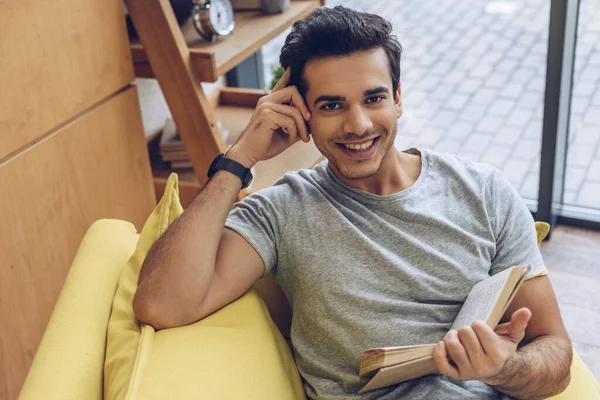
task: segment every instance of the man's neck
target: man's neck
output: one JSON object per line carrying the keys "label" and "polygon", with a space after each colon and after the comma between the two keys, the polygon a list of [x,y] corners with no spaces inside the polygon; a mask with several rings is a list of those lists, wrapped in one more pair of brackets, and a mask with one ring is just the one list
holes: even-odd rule
{"label": "man's neck", "polygon": [[332,163],[328,163],[330,169],[341,182],[360,190],[382,196],[397,193],[410,187],[415,183],[419,176],[421,171],[421,156],[404,153],[392,146],[385,156],[382,164],[378,172],[374,175],[368,178],[360,179],[348,179],[342,176]]}

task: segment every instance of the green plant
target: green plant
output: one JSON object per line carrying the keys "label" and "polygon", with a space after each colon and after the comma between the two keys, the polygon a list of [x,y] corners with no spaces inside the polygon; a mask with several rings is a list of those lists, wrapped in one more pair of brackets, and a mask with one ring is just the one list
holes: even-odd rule
{"label": "green plant", "polygon": [[271,71],[273,75],[273,77],[270,83],[269,91],[270,89],[271,91],[283,74],[285,70],[284,70],[282,66],[273,65],[272,67],[271,65]]}

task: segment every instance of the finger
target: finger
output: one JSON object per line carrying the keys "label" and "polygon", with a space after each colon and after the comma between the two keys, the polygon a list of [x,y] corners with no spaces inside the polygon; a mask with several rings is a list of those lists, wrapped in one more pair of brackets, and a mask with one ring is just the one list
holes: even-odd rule
{"label": "finger", "polygon": [[291,69],[289,66],[284,72],[282,76],[275,85],[272,90],[272,93],[280,90],[286,87],[288,84],[291,73]]}
{"label": "finger", "polygon": [[527,308],[521,308],[514,312],[509,323],[508,327],[508,335],[513,339],[520,341],[524,335],[527,325],[532,315],[530,310]]}
{"label": "finger", "polygon": [[294,119],[286,115],[275,112],[276,111],[269,110],[269,120],[271,124],[269,127],[271,129],[277,134],[278,133],[287,135],[289,143],[291,144],[295,143],[298,136],[297,128]]}
{"label": "finger", "polygon": [[481,364],[481,360],[485,355],[481,344],[477,336],[473,330],[471,326],[466,326],[458,330],[457,334],[460,341],[463,345],[466,350],[471,365],[475,368]]}
{"label": "finger", "polygon": [[458,368],[460,372],[469,368],[470,362],[466,350],[458,338],[457,331],[452,330],[447,333],[444,339],[445,348],[450,357],[454,362]]}
{"label": "finger", "polygon": [[454,379],[458,379],[459,375],[458,369],[451,364],[448,359],[448,354],[446,350],[444,342],[438,342],[434,349],[433,358],[436,365],[440,373]]}
{"label": "finger", "polygon": [[471,325],[473,330],[478,338],[482,348],[486,355],[494,355],[498,352],[499,344],[499,340],[498,336],[485,322],[478,320]]}
{"label": "finger", "polygon": [[296,86],[291,86],[272,94],[270,100],[275,103],[284,104],[291,104],[300,111],[303,117],[307,121],[311,119],[311,115],[301,95]]}
{"label": "finger", "polygon": [[306,123],[303,118],[298,109],[293,107],[281,104],[270,104],[268,107],[272,110],[281,114],[286,115],[294,119],[300,137],[303,141],[308,143],[310,140],[309,134]]}

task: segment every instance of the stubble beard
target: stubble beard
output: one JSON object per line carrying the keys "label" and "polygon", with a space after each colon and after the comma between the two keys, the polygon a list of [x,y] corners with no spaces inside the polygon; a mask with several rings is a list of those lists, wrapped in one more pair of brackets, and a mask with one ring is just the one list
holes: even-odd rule
{"label": "stubble beard", "polygon": [[[384,134],[380,135],[378,140],[380,141],[389,138],[378,165],[374,171],[358,171],[354,173],[343,169],[335,158],[331,156],[331,152],[329,152],[325,146],[315,143],[318,149],[344,178],[350,180],[354,180],[370,178],[378,173],[382,166],[386,156],[392,147],[397,133],[397,124],[395,124],[391,135],[389,135],[387,129],[383,128]],[[359,165],[365,162],[371,161],[371,159],[366,160],[358,160],[357,163]],[[332,142],[331,146],[337,146],[336,142]]]}

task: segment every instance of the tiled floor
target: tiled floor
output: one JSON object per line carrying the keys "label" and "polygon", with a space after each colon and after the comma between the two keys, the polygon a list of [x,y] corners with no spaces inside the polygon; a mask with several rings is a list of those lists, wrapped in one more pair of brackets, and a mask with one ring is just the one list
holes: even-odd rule
{"label": "tiled floor", "polygon": [[[537,198],[542,120],[550,0],[507,1],[454,0],[327,0],[327,7],[339,4],[381,15],[391,21],[404,49],[402,64],[402,83],[405,113],[399,122],[398,147],[404,148],[416,144],[442,151],[458,153],[470,158],[498,166],[525,198]],[[600,209],[600,2],[593,0],[581,0],[579,42],[577,46],[570,135],[567,162],[565,203]],[[288,30],[263,47],[266,82],[271,80],[270,66],[278,64],[279,52]]]}

